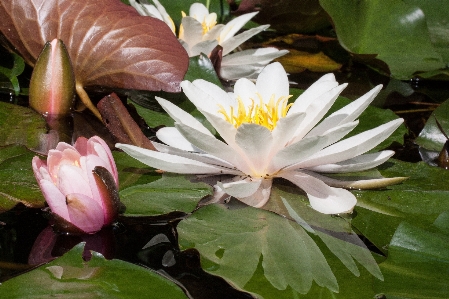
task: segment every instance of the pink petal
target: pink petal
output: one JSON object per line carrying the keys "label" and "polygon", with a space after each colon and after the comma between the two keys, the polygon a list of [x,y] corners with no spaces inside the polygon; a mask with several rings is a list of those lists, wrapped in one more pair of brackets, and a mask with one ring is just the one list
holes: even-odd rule
{"label": "pink petal", "polygon": [[64,195],[53,183],[47,180],[40,180],[39,183],[41,189],[48,205],[52,211],[54,213],[58,215],[68,221],[70,221],[66,203],[66,199]]}
{"label": "pink petal", "polygon": [[42,175],[40,170],[43,166],[45,168],[47,167],[46,163],[37,156],[34,156],[32,160],[32,168],[37,181],[39,182],[42,179],[44,179],[43,175]]}
{"label": "pink petal", "polygon": [[99,231],[102,227],[104,223],[104,219],[102,207],[95,201],[91,198],[79,193],[67,194],[67,205],[70,222],[76,226],[87,233],[93,233]]}
{"label": "pink petal", "polygon": [[78,167],[64,164],[66,165],[62,165],[59,169],[58,176],[58,187],[62,194],[67,195],[67,194],[76,193],[84,194],[85,196],[92,197],[93,195],[91,190],[91,186],[85,173],[82,169]]}
{"label": "pink petal", "polygon": [[71,145],[64,142],[59,142],[55,149],[57,151],[61,151],[61,152],[65,150],[66,149],[70,149],[76,151],[75,147],[74,147]]}
{"label": "pink petal", "polygon": [[96,136],[89,138],[87,145],[87,154],[94,154],[98,156],[110,166],[106,168],[112,173],[110,174],[112,174],[117,185],[118,187],[118,173],[114,159],[110,150],[107,144],[100,137]]}
{"label": "pink petal", "polygon": [[74,145],[76,149],[80,154],[84,156],[87,155],[87,147],[88,139],[84,137],[80,136],[82,137],[78,137]]}

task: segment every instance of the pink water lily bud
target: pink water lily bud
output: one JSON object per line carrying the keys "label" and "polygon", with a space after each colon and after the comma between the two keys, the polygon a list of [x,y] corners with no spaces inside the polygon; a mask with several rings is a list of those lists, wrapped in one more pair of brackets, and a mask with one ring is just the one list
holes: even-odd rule
{"label": "pink water lily bud", "polygon": [[114,222],[122,207],[118,194],[118,172],[111,152],[107,144],[100,138],[95,136],[89,139],[79,137],[74,146],[61,142],[57,145],[56,149],[49,151],[47,161],[43,161],[37,156],[33,158],[32,165],[35,176],[50,209],[55,228],[61,231],[71,233],[93,233]]}
{"label": "pink water lily bud", "polygon": [[73,103],[75,88],[75,78],[70,58],[66,48],[62,40],[55,39],[51,42],[46,43],[35,64],[31,79],[29,89],[29,100],[31,108],[42,114],[60,115],[64,115],[69,113]]}

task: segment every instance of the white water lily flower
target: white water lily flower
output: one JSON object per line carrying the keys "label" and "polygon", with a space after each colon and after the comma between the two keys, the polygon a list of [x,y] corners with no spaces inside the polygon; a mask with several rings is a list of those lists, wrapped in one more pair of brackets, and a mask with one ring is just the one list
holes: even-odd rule
{"label": "white water lily flower", "polygon": [[[223,58],[221,64],[220,73],[220,77],[227,80],[234,80],[245,77],[255,79],[262,69],[273,60],[288,53],[288,50],[279,50],[273,47],[235,51],[240,45],[255,35],[267,29],[270,25],[262,25],[245,31],[237,35],[236,34],[245,24],[257,14],[258,12],[248,13],[235,18],[226,24],[217,24],[217,17],[216,13],[209,13],[209,10],[201,3],[193,3],[190,8],[188,16],[183,13],[179,34],[179,40],[187,52],[190,57],[198,56],[203,53],[209,56],[214,48],[219,45],[223,48],[222,53]],[[134,0],[130,0],[130,4],[142,15],[151,16],[164,21],[175,33],[174,24],[172,20],[158,0],[152,0],[155,5],[142,4],[138,3]]]}
{"label": "white water lily flower", "polygon": [[235,175],[231,181],[215,183],[218,189],[254,207],[262,207],[269,199],[273,178],[279,177],[291,181],[306,193],[312,207],[319,212],[330,214],[351,212],[356,203],[356,198],[352,193],[340,187],[351,188],[378,187],[400,182],[403,178],[387,178],[357,181],[342,181],[322,175],[326,173],[357,172],[379,166],[395,153],[388,150],[375,153],[366,153],[387,138],[404,120],[397,119],[370,130],[342,140],[358,123],[357,119],[381,89],[380,85],[350,104],[321,120],[347,84],[338,85],[333,74],[326,74],[298,97],[294,103],[288,105],[289,93],[289,83],[284,68],[278,63],[272,63],[263,69],[254,85],[249,79],[241,79],[236,82],[233,93],[227,93],[217,86],[204,80],[183,81],[181,85],[185,94],[214,127],[224,141],[219,140],[195,118],[167,100],[156,98],[160,104],[175,121],[175,127],[161,128],[156,135],[164,144],[153,142],[159,153],[123,143],[116,146],[147,165],[173,173],[210,175],[225,174]]}

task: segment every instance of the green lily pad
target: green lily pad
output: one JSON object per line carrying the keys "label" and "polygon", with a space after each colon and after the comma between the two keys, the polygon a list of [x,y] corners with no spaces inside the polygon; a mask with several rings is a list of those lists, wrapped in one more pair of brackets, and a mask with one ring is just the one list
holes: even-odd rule
{"label": "green lily pad", "polygon": [[441,223],[431,226],[426,229],[420,228],[408,222],[402,222],[395,233],[389,247],[389,254],[387,260],[383,263],[380,266],[385,276],[385,282],[375,282],[375,288],[378,292],[386,295],[386,298],[418,298],[422,299],[449,298],[449,248],[447,245],[449,241],[447,212],[440,215],[446,217],[445,222],[444,229],[438,230],[438,227]]}
{"label": "green lily pad", "polygon": [[165,174],[161,179],[147,184],[130,187],[120,191],[121,202],[126,205],[126,211],[125,216],[150,216],[164,214],[177,210],[188,213],[194,210],[198,202],[201,198],[210,194],[212,189],[210,186],[204,183],[192,183],[185,177],[181,175],[173,175]]}
{"label": "green lily pad", "polygon": [[69,298],[171,298],[187,298],[180,288],[170,281],[147,269],[119,260],[105,260],[101,254],[92,251],[92,259],[88,262],[83,261],[82,256],[84,244],[80,243],[62,257],[18,277],[8,280],[0,285],[0,297],[7,299],[60,297]]}
{"label": "green lily pad", "polygon": [[28,108],[16,105],[0,102],[0,146],[15,144],[22,144],[30,148],[37,148],[39,145],[39,136],[47,132],[45,119],[41,115]]}
{"label": "green lily pad", "polygon": [[[380,0],[370,1],[366,0],[360,1],[354,0],[350,1],[320,0],[320,4],[332,18],[340,44],[350,52],[357,54],[374,54],[376,58],[382,60],[387,64],[392,76],[398,79],[410,79],[414,73],[441,69],[445,67],[442,56],[435,48],[428,29],[426,16],[420,8],[405,1],[395,0],[386,3]],[[438,10],[442,13],[446,11],[446,3],[439,1],[433,1],[433,11]]]}
{"label": "green lily pad", "polygon": [[415,142],[419,145],[423,147],[428,150],[440,152],[442,149],[447,139],[437,126],[436,118],[440,124],[446,135],[449,134],[449,100],[447,100],[434,110],[433,114],[430,116]]}
{"label": "green lily pad", "polygon": [[197,79],[202,79],[212,83],[218,86],[222,87],[222,85],[209,58],[204,54],[200,54],[199,56],[191,57],[189,61],[189,67],[187,72],[183,80],[193,81]]}
{"label": "green lily pad", "polygon": [[45,202],[41,191],[34,176],[31,164],[32,159],[36,154],[30,151],[23,146],[11,145],[12,146],[0,147],[0,212],[5,211],[10,209],[20,202],[29,207],[43,207]]}
{"label": "green lily pad", "polygon": [[378,168],[382,175],[386,177],[404,176],[410,178],[401,184],[390,186],[382,190],[375,190],[353,191],[357,198],[358,202],[355,210],[357,214],[352,221],[352,225],[358,230],[381,250],[386,253],[388,252],[388,245],[400,223],[405,220],[411,222],[420,227],[428,227],[437,218],[441,211],[449,209],[449,188],[447,183],[449,180],[449,172],[443,169],[430,166],[423,162],[415,163],[408,163],[391,159]]}

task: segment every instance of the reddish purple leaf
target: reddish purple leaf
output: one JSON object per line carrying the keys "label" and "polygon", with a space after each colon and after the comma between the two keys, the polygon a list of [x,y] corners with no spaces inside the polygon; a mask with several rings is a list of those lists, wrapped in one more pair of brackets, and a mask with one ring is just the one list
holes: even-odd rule
{"label": "reddish purple leaf", "polygon": [[119,88],[147,90],[162,90],[170,92],[180,91],[179,83],[183,78],[188,66],[188,56],[167,25],[157,19],[141,16],[131,7],[124,4],[117,0],[93,0],[85,1],[63,0],[0,0],[0,31],[32,67],[45,43],[56,38],[63,40],[72,59],[77,85],[83,87],[97,85]]}

